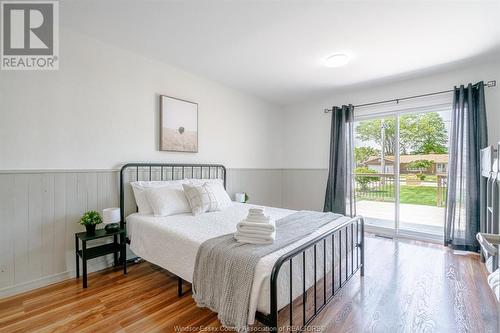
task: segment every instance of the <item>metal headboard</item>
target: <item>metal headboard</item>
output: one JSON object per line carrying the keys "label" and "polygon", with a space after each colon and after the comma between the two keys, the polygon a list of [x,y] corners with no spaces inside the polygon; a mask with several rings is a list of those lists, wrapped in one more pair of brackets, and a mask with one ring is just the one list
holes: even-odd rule
{"label": "metal headboard", "polygon": [[[179,180],[187,178],[208,179],[219,179],[223,180],[224,187],[226,188],[226,170],[225,166],[218,164],[190,164],[168,163],[129,163],[122,166],[120,172],[120,209],[121,219],[120,226],[122,229],[125,225],[125,183],[133,181],[174,180]],[[127,175],[132,176],[127,181],[125,178]]]}

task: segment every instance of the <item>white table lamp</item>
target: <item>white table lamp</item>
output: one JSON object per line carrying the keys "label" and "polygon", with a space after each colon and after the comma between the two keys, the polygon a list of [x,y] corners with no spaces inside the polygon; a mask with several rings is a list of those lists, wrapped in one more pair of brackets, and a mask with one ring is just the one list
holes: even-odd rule
{"label": "white table lamp", "polygon": [[105,208],[107,209],[103,209],[102,213],[103,223],[106,224],[119,223],[120,221],[120,208]]}

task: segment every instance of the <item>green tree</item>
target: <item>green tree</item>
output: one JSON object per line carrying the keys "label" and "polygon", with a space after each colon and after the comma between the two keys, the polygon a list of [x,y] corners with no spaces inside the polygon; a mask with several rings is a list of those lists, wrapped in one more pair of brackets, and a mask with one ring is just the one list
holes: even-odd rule
{"label": "green tree", "polygon": [[357,166],[359,166],[371,157],[377,156],[380,155],[380,151],[372,147],[367,146],[364,146],[360,147],[355,147],[354,150],[355,161]]}
{"label": "green tree", "polygon": [[[388,119],[377,119],[366,121],[360,122],[356,128],[356,137],[364,141],[374,141],[383,148],[386,155],[394,155],[396,148],[396,144],[395,140],[396,134],[396,128],[395,119],[390,118]],[[382,133],[382,128],[386,129],[384,135]]]}
{"label": "green tree", "polygon": [[417,161],[413,161],[407,164],[407,169],[413,169],[421,171],[424,171],[430,168],[433,164],[433,162],[429,160],[415,160]]}
{"label": "green tree", "polygon": [[407,170],[415,171],[419,172],[417,176],[422,181],[426,179],[426,175],[423,173],[432,167],[433,163],[432,161],[428,160],[417,160],[411,162],[407,164]]}
{"label": "green tree", "polygon": [[[442,117],[437,113],[433,112],[415,115],[406,115],[400,116],[400,138],[399,143],[401,154],[416,154],[447,153],[447,132]],[[366,121],[361,121],[356,128],[356,137],[361,140],[366,141],[373,141],[382,146],[386,155],[394,155],[396,148],[396,119],[392,117],[387,119],[377,119]],[[384,141],[381,140],[384,135]],[[385,129],[383,134],[382,128]]]}
{"label": "green tree", "polygon": [[415,136],[415,144],[413,148],[413,154],[426,154],[435,153],[440,154],[447,153],[447,148],[448,138],[445,125],[439,114],[434,112],[425,114],[419,120],[417,124]]}

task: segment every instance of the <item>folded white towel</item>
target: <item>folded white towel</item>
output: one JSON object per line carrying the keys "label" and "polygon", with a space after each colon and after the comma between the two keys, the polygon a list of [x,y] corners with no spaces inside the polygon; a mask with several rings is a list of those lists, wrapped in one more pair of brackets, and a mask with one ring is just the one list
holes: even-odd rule
{"label": "folded white towel", "polygon": [[269,223],[270,219],[269,217],[257,217],[259,218],[253,217],[247,217],[247,218],[242,221],[244,221],[258,223],[265,224]]}
{"label": "folded white towel", "polygon": [[264,212],[248,212],[247,216],[248,215],[250,217],[263,217],[265,216]]}
{"label": "folded white towel", "polygon": [[249,213],[263,214],[264,212],[264,208],[263,208],[253,207],[255,208],[250,208],[249,211]]}
{"label": "folded white towel", "polygon": [[248,217],[265,217],[264,213],[264,209],[258,208],[250,208],[248,212]]}
{"label": "folded white towel", "polygon": [[255,232],[264,234],[268,234],[275,231],[275,221],[271,220],[267,223],[250,222],[246,220],[243,220],[237,224],[237,230],[243,233],[244,232]]}
{"label": "folded white towel", "polygon": [[275,239],[276,232],[269,232],[265,233],[259,232],[246,232],[236,231],[234,235],[239,238],[240,237],[246,237],[256,239],[268,239],[270,238]]}
{"label": "folded white towel", "polygon": [[266,236],[260,235],[254,236],[247,233],[243,233],[243,234],[238,231],[237,231],[234,236],[237,241],[237,242],[241,243],[260,244],[271,244],[274,242],[275,236],[275,232],[272,233]]}
{"label": "folded white towel", "polygon": [[249,211],[248,216],[252,217],[256,217],[265,216],[264,212],[258,212],[260,213],[254,212],[250,212]]}
{"label": "folded white towel", "polygon": [[274,242],[275,236],[275,221],[268,216],[264,216],[264,208],[251,208],[246,218],[237,224],[237,231],[234,235],[235,239],[240,243],[263,244],[270,244]]}

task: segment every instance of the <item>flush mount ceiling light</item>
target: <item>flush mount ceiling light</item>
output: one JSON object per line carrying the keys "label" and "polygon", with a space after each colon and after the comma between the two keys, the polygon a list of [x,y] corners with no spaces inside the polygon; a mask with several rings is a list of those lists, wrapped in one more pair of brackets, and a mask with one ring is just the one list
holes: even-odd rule
{"label": "flush mount ceiling light", "polygon": [[324,66],[332,68],[341,67],[347,64],[350,60],[348,55],[344,54],[335,54],[325,59]]}

